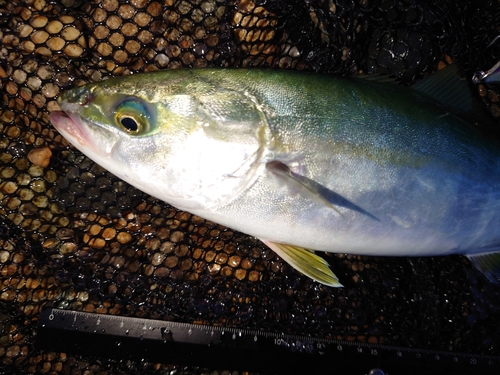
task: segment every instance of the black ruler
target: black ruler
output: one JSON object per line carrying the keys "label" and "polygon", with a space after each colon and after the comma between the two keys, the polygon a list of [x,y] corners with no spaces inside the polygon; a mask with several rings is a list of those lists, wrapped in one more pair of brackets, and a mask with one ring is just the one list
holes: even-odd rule
{"label": "black ruler", "polygon": [[48,309],[43,311],[39,320],[36,344],[39,350],[56,351],[94,357],[137,360],[171,364],[195,366],[212,369],[240,370],[268,374],[334,374],[373,375],[428,374],[498,374],[500,366],[500,357],[390,346],[276,333],[250,329],[226,328],[175,322],[88,313],[66,310]]}

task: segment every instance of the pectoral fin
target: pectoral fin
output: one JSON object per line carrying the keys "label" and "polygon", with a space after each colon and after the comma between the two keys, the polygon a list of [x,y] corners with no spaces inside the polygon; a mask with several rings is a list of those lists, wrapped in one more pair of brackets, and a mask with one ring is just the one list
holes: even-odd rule
{"label": "pectoral fin", "polygon": [[500,251],[492,252],[467,255],[468,258],[474,266],[486,276],[489,280],[493,282],[498,283],[500,279]]}
{"label": "pectoral fin", "polygon": [[306,196],[311,199],[321,204],[328,206],[340,215],[343,216],[327,199],[320,194],[313,184],[309,183],[309,181],[303,177],[292,172],[287,165],[279,161],[271,161],[266,164],[266,168],[279,178],[282,179],[285,184],[291,187],[302,195]]}
{"label": "pectoral fin", "polygon": [[312,251],[307,249],[291,245],[283,244],[267,241],[263,241],[266,245],[274,251],[284,260],[295,269],[318,282],[333,287],[342,287],[343,285],[339,283],[339,281],[335,274],[331,271],[327,262]]}
{"label": "pectoral fin", "polygon": [[352,210],[367,216],[374,220],[379,221],[376,217],[355,204],[342,196],[317,182],[293,172],[287,165],[280,161],[274,160],[267,162],[266,167],[271,173],[282,181],[284,185],[288,187],[293,191],[308,199],[312,200],[333,210],[343,217],[345,216],[334,206],[343,207]]}

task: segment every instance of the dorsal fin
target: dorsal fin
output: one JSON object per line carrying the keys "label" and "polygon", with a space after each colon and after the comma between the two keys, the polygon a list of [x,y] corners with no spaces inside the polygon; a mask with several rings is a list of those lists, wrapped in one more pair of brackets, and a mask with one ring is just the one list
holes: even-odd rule
{"label": "dorsal fin", "polygon": [[[475,124],[488,125],[493,128],[497,126],[495,122],[472,92],[467,77],[456,64],[452,64],[430,75],[410,86],[409,89],[413,90],[436,103],[451,113],[459,116],[471,123]],[[398,84],[397,78],[386,75],[376,75],[364,75],[354,76],[357,78],[384,84]]]}
{"label": "dorsal fin", "polygon": [[473,95],[466,75],[462,72],[456,64],[452,64],[423,79],[410,87],[412,89],[429,98],[447,110],[466,119],[471,123],[485,125],[489,124],[494,125],[492,117],[487,113],[485,109]]}
{"label": "dorsal fin", "polygon": [[412,89],[430,98],[455,113],[462,114],[466,114],[473,110],[473,104],[474,100],[471,93],[468,83],[464,76],[460,71],[457,65],[453,64],[430,75],[411,86]]}

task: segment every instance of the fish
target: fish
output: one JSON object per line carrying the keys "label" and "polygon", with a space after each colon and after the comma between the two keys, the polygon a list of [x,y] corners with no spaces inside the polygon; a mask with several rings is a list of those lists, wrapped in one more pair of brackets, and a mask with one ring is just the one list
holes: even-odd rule
{"label": "fish", "polygon": [[51,112],[50,119],[56,130],[84,154],[115,175],[139,189],[180,209],[258,238],[294,268],[316,281],[331,287],[343,286],[326,261],[316,252],[325,252],[380,256],[437,256],[453,254],[463,254],[491,280],[497,277],[500,261],[500,150],[498,142],[483,134],[468,117],[473,108],[462,88],[468,84],[457,75],[457,69],[444,69],[408,88],[383,79],[333,76],[294,71],[233,68],[205,68],[160,71],[113,78],[64,91],[57,99],[61,110]]}

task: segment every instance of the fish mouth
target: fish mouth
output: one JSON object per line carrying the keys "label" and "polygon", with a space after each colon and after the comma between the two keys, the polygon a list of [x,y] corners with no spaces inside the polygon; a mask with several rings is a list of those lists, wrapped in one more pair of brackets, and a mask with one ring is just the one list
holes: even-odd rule
{"label": "fish mouth", "polygon": [[88,146],[92,143],[89,134],[85,131],[85,127],[82,121],[78,115],[72,113],[68,113],[61,111],[53,111],[50,115],[50,120],[54,127],[67,139],[73,144],[77,143],[82,146]]}
{"label": "fish mouth", "polygon": [[61,111],[53,111],[50,115],[50,121],[56,130],[75,147],[92,159],[95,159],[97,155],[104,157],[109,157],[113,152],[119,137],[113,132],[100,126],[87,121],[78,114],[64,108],[65,102]]}

